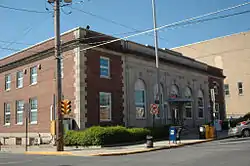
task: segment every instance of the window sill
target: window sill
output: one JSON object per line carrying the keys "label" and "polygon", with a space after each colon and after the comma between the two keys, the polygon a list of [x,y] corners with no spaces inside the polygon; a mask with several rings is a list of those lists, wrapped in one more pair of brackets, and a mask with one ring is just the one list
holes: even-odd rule
{"label": "window sill", "polygon": [[23,87],[24,86],[20,87],[16,87],[16,89],[22,89]]}
{"label": "window sill", "polygon": [[185,117],[185,120],[192,120],[194,118],[190,117]]}
{"label": "window sill", "polygon": [[100,120],[100,122],[111,122],[113,120],[109,119],[111,120]]}
{"label": "window sill", "polygon": [[5,92],[8,92],[12,89],[6,89]]}
{"label": "window sill", "polygon": [[203,117],[198,117],[199,120],[203,120],[205,118]]}
{"label": "window sill", "polygon": [[35,122],[30,122],[31,125],[37,125],[38,124],[37,121],[33,121]]}
{"label": "window sill", "polygon": [[10,127],[10,123],[7,123],[2,126],[6,127]]}
{"label": "window sill", "polygon": [[110,76],[101,76],[100,74],[100,78],[108,79],[112,79],[111,78]]}
{"label": "window sill", "polygon": [[23,123],[18,123],[15,125],[23,125]]}
{"label": "window sill", "polygon": [[37,82],[35,83],[33,83],[28,86],[33,86],[37,84]]}

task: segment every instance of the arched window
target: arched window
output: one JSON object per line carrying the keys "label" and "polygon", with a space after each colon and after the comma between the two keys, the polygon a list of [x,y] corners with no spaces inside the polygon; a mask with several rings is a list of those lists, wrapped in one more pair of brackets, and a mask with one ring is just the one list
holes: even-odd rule
{"label": "arched window", "polygon": [[179,95],[179,90],[178,86],[174,84],[174,85],[171,86],[170,97],[171,98],[177,98]]}
{"label": "arched window", "polygon": [[202,90],[199,90],[198,95],[198,118],[204,118],[204,99]]}
{"label": "arched window", "polygon": [[[186,102],[185,105],[185,117],[188,118],[192,118],[192,102]],[[192,93],[190,88],[188,87],[187,86],[184,93],[184,97],[187,99],[191,99],[192,97]]]}
{"label": "arched window", "polygon": [[138,79],[135,84],[134,91],[135,100],[136,114],[136,118],[138,119],[142,119],[146,117],[146,93],[145,86],[144,82],[140,79]]}
{"label": "arched window", "polygon": [[[164,85],[160,84],[160,96],[159,100],[160,100],[162,105],[160,106],[162,107],[158,106],[163,109],[164,107],[164,99],[163,90],[163,86]],[[154,100],[158,99],[157,98],[157,97],[158,93],[157,95],[158,89],[158,85],[157,83],[154,87]],[[160,113],[156,115],[156,118],[160,118]],[[164,110],[160,110],[161,112]]]}

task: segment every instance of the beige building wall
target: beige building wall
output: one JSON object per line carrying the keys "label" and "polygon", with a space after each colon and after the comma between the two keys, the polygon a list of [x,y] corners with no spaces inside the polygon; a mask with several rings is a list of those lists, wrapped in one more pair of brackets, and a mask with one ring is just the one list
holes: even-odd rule
{"label": "beige building wall", "polygon": [[[213,66],[223,69],[226,78],[224,83],[229,85],[229,95],[225,95],[226,107],[226,112],[228,117],[232,116],[235,117],[241,116],[250,111],[249,103],[250,103],[250,49],[250,31],[240,33],[213,39],[196,43],[174,48],[172,50],[179,52],[186,56],[191,57],[195,59]],[[239,94],[238,89],[238,82],[243,82],[243,94]]]}

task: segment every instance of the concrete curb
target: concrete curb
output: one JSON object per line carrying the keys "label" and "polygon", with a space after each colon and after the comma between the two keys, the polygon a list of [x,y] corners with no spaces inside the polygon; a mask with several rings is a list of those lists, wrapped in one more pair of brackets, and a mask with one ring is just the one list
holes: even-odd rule
{"label": "concrete curb", "polygon": [[41,151],[42,152],[36,151],[30,151],[28,152],[24,152],[24,154],[31,155],[58,155],[63,156],[61,155],[67,156],[71,156],[74,154],[71,152],[55,152]]}
{"label": "concrete curb", "polygon": [[187,143],[183,143],[172,146],[168,145],[168,146],[157,147],[157,148],[146,149],[134,151],[126,152],[109,153],[105,153],[93,154],[88,155],[90,156],[120,156],[124,155],[135,154],[149,152],[161,150],[167,149],[171,149],[183,147],[188,145],[192,145],[197,144],[209,142],[213,141],[215,139],[207,139],[209,140],[204,140],[200,141]]}
{"label": "concrete curb", "polygon": [[132,151],[126,152],[119,152],[103,153],[93,154],[83,155],[70,152],[64,152],[66,151],[60,152],[45,152],[47,151],[42,152],[38,152],[34,151],[26,152],[23,154],[32,155],[49,155],[72,156],[120,156],[125,155],[136,154],[150,152],[157,151],[161,150],[168,149],[180,148],[185,146],[199,144],[209,142],[226,139],[231,137],[222,137],[224,138],[214,139],[208,139],[195,142],[183,143],[182,143],[175,145],[170,146],[170,145],[163,146],[149,149],[145,149]]}

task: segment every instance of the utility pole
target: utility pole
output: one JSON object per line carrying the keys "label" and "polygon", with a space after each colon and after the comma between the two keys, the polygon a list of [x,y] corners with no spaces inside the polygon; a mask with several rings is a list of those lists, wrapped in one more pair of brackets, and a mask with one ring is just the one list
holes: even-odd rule
{"label": "utility pole", "polygon": [[63,118],[61,112],[61,108],[62,92],[62,88],[61,69],[61,59],[60,40],[60,0],[54,0],[54,22],[55,40],[55,54],[57,66],[57,78],[56,76],[57,84],[57,89],[56,87],[57,93],[57,104],[56,129],[56,139],[57,151],[64,151],[63,129]]}
{"label": "utility pole", "polygon": [[[156,11],[155,0],[152,0],[152,7],[153,15],[154,31],[154,41],[155,47],[156,69],[156,75],[157,89],[157,93],[156,100],[158,100],[158,103],[155,104],[158,104],[159,102],[159,114],[162,109],[161,107],[162,107],[161,95],[160,88],[160,75],[159,66],[158,49],[158,35],[157,31],[156,27],[157,29],[156,15]],[[153,116],[153,123],[154,125],[155,116]]]}

